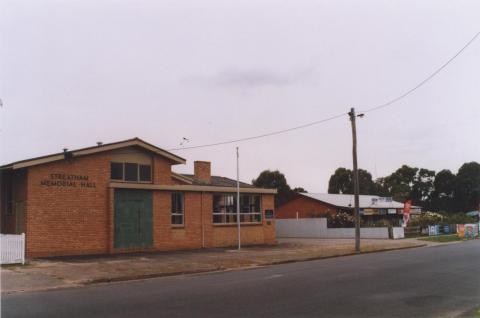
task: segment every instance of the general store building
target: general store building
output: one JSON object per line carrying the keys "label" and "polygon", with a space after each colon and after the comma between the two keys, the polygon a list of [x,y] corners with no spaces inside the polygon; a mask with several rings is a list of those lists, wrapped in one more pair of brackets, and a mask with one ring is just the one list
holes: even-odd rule
{"label": "general store building", "polygon": [[[236,214],[236,181],[224,177],[212,176],[210,162],[195,161],[193,174],[185,175],[172,172],[172,166],[186,163],[185,159],[135,137],[129,140],[70,151],[66,149],[61,153],[15,162],[0,167],[1,179],[0,185],[1,231],[6,234],[25,233],[27,257],[113,253],[139,251],[162,251],[232,246],[237,243]],[[240,182],[240,215],[242,244],[275,244],[274,197],[276,190],[259,188]]]}
{"label": "general store building", "polygon": [[[354,195],[350,194],[309,193],[299,193],[291,200],[276,209],[276,218],[281,219],[304,218],[317,218],[342,212],[354,214]],[[361,218],[367,222],[386,221],[394,225],[398,225],[402,222],[404,209],[404,204],[400,202],[395,201],[390,197],[384,197],[373,195],[359,195],[359,205]],[[421,213],[421,207],[416,206],[412,206],[409,213],[416,215]]]}

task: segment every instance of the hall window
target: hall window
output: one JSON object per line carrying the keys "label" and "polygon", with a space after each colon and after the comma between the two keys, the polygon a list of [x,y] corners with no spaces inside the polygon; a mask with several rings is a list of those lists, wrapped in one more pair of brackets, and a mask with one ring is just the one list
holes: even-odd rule
{"label": "hall window", "polygon": [[183,225],[184,223],[184,194],[181,192],[173,192],[171,195],[171,223],[174,225]]}
{"label": "hall window", "polygon": [[125,163],[124,165],[125,177],[125,181],[131,181],[135,182],[138,181],[138,164],[134,163]]}
{"label": "hall window", "polygon": [[123,163],[112,162],[111,165],[111,179],[114,180],[122,180],[123,182]]}
{"label": "hall window", "polygon": [[139,167],[139,173],[140,181],[143,182],[150,182],[152,179],[151,167],[150,165],[146,165],[140,164]]}
{"label": "hall window", "polygon": [[[213,194],[213,224],[224,224],[237,223],[237,198],[236,194]],[[260,201],[260,195],[250,194],[240,194],[240,223],[259,223],[262,221],[262,217]]]}
{"label": "hall window", "polygon": [[122,162],[111,162],[111,180],[117,181],[134,182],[152,182],[152,172],[151,165],[140,164],[136,163]]}

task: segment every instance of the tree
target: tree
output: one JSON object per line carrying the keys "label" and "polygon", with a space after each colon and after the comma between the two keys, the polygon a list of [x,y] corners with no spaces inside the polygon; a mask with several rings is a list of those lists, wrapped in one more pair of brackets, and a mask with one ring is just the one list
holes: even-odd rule
{"label": "tree", "polygon": [[378,184],[377,188],[380,188],[380,192],[384,195],[392,196],[396,201],[402,202],[410,198],[415,178],[419,169],[403,165],[403,166],[387,177],[381,178],[377,180]]}
{"label": "tree", "polygon": [[460,168],[455,179],[454,191],[454,195],[455,207],[458,212],[465,212],[478,209],[480,202],[480,164],[476,162],[470,162],[468,163],[464,163]]}
{"label": "tree", "polygon": [[294,192],[299,193],[307,193],[309,192],[302,187],[295,187],[293,190]]}
{"label": "tree", "polygon": [[295,192],[292,190],[288,184],[284,174],[283,174],[277,170],[273,171],[269,170],[262,171],[257,178],[252,180],[252,184],[257,187],[272,188],[277,189],[277,194],[275,197],[275,208],[289,201],[295,196]]}
{"label": "tree", "polygon": [[329,182],[328,193],[345,193],[352,194],[353,190],[352,171],[345,168],[341,167],[336,169],[334,173],[330,178]]}
{"label": "tree", "polygon": [[438,172],[435,177],[433,184],[434,189],[430,197],[431,205],[431,209],[435,211],[453,212],[455,211],[454,200],[455,178],[457,177],[449,170],[445,169]]}
{"label": "tree", "polygon": [[[328,193],[352,194],[354,193],[353,186],[353,171],[342,167],[336,169],[334,174],[330,177],[329,184]],[[376,188],[371,175],[368,171],[359,168],[358,172],[359,178],[359,182],[360,194],[376,194]]]}
{"label": "tree", "polygon": [[422,168],[420,168],[416,174],[414,178],[412,186],[412,190],[410,194],[410,199],[412,199],[413,204],[422,206],[427,210],[431,208],[431,194],[433,193],[434,189],[435,171]]}

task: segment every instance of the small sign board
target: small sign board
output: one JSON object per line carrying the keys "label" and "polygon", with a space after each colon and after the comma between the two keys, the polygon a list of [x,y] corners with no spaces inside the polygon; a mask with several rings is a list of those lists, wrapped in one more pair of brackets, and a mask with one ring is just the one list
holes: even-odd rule
{"label": "small sign board", "polygon": [[372,215],[379,214],[374,210],[376,209],[365,208],[367,209],[362,210],[364,211],[363,214],[364,215]]}
{"label": "small sign board", "polygon": [[273,219],[274,217],[274,211],[272,210],[265,210],[265,218],[268,219]]}

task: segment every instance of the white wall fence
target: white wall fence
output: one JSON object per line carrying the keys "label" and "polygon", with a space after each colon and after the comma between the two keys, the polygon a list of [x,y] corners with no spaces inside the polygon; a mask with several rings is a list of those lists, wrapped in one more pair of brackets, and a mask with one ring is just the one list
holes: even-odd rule
{"label": "white wall fence", "polygon": [[[355,238],[355,228],[327,228],[327,218],[303,218],[301,219],[276,219],[276,233],[277,237],[318,238]],[[388,227],[371,227],[369,228],[361,228],[360,232],[361,238],[370,239],[389,239]],[[393,238],[403,238],[403,228],[393,228]]]}
{"label": "white wall fence", "polygon": [[13,264],[18,263],[25,264],[25,234],[23,233],[19,235],[4,234],[0,234],[0,252],[1,256],[0,260],[0,264]]}
{"label": "white wall fence", "polygon": [[405,238],[404,227],[393,227],[393,239],[396,239]]}

